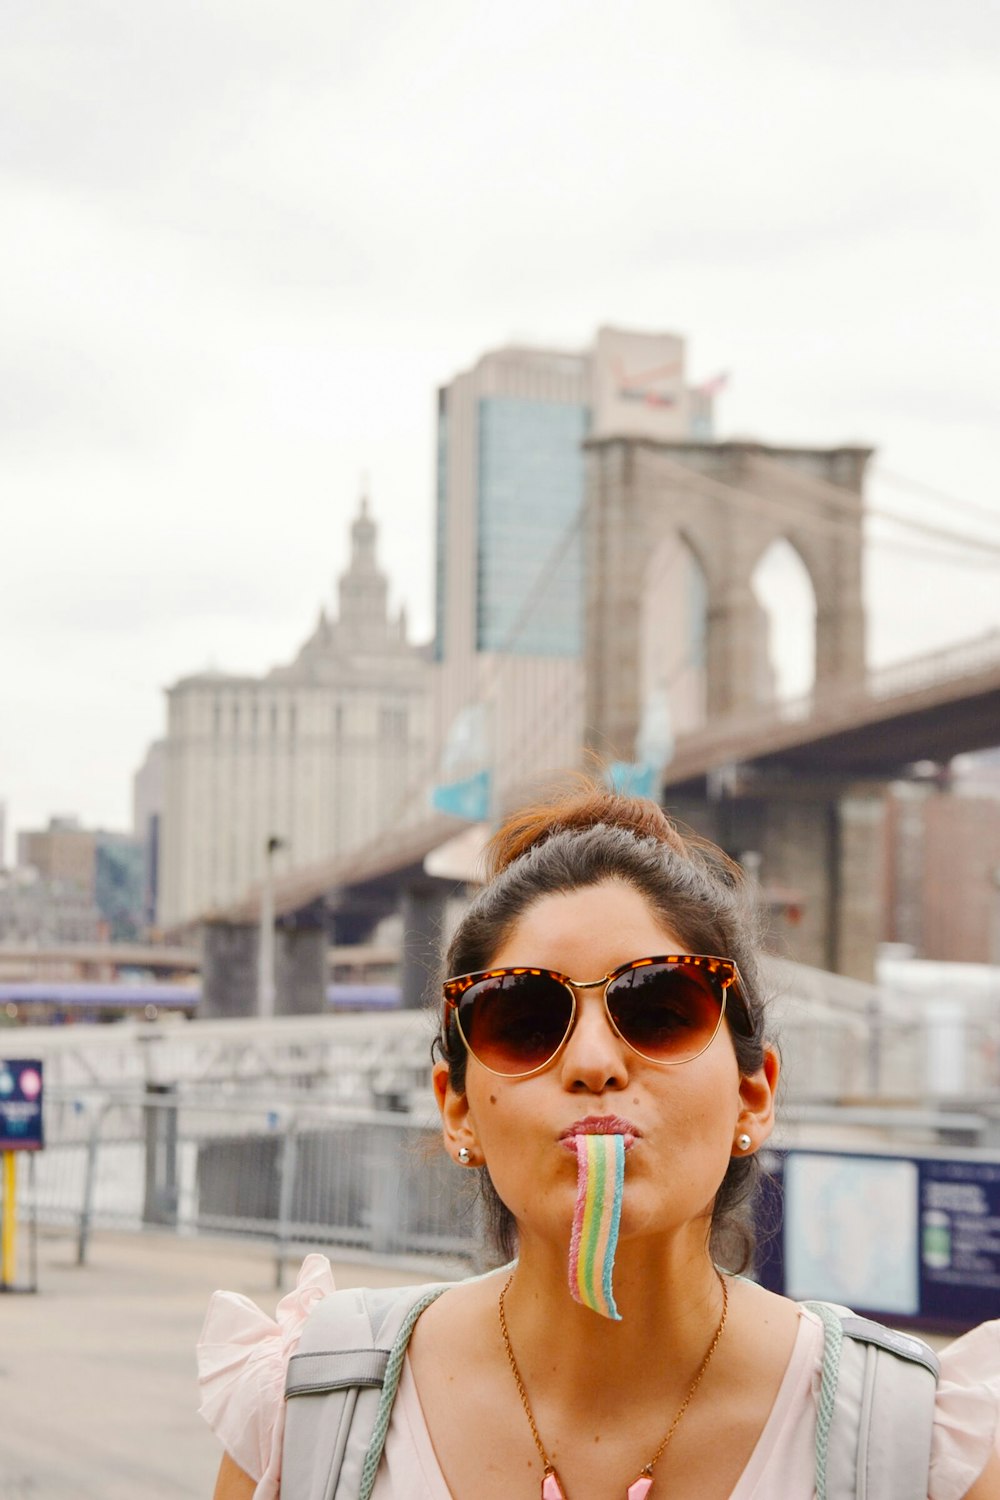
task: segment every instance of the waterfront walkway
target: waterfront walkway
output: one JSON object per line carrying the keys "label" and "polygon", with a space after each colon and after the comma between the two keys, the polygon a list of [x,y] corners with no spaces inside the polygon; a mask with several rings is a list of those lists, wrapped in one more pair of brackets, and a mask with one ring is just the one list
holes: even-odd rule
{"label": "waterfront walkway", "polygon": [[[268,1247],[218,1239],[189,1239],[154,1234],[95,1234],[86,1267],[75,1266],[75,1243],[69,1236],[40,1239],[37,1294],[0,1295],[0,1500],[210,1500],[219,1458],[219,1447],[198,1414],[194,1348],[211,1291],[220,1286],[243,1292],[272,1313],[280,1294],[274,1290],[274,1258]],[[337,1257],[334,1269],[339,1286],[397,1284],[434,1279],[440,1268],[413,1273],[394,1267],[354,1263]]]}

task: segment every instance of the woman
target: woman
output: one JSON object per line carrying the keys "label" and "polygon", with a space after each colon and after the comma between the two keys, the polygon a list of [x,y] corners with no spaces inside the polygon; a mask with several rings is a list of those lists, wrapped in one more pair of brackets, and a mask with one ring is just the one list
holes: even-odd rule
{"label": "woman", "polygon": [[[771,1132],[779,1056],[765,1038],[752,904],[737,868],[712,846],[682,837],[656,805],[592,787],[507,821],[490,844],[488,882],[475,898],[449,945],[435,1088],[447,1150],[458,1165],[479,1170],[496,1244],[516,1265],[449,1289],[419,1317],[411,1339],[374,1492],[375,1500],[642,1500],[652,1486],[675,1500],[809,1500],[814,1492],[815,1382],[824,1336],[815,1315],[731,1273],[744,1269],[751,1246],[746,1214],[759,1149]],[[220,1471],[215,1500],[271,1500],[279,1491],[282,1374],[307,1302],[326,1287],[314,1281],[286,1304],[283,1331],[272,1325],[242,1391],[213,1403],[214,1375],[203,1375],[210,1418],[229,1450]],[[1000,1459],[992,1447],[997,1408],[981,1388],[965,1392],[966,1366],[991,1361],[1000,1343],[983,1329],[971,1356],[944,1357],[932,1458],[930,1500],[1000,1500]],[[218,1357],[221,1313],[205,1332]],[[247,1348],[249,1323],[225,1347]]]}

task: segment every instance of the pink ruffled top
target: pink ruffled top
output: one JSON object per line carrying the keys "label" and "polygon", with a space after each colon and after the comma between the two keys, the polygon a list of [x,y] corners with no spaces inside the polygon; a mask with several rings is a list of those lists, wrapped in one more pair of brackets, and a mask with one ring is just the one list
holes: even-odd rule
{"label": "pink ruffled top", "polygon": [[[234,1461],[257,1482],[253,1500],[278,1500],[285,1407],[283,1392],[288,1361],[297,1346],[306,1318],[316,1302],[334,1290],[333,1272],[325,1256],[311,1253],[302,1264],[295,1289],[281,1300],[274,1320],[241,1294],[219,1291],[212,1298],[198,1347],[201,1413]],[[931,1461],[929,1500],[961,1500],[983,1469],[994,1445],[1000,1450],[997,1431],[1000,1400],[1000,1320],[982,1325],[942,1350]],[[818,1317],[802,1308],[797,1340],[771,1413],[731,1499],[736,1500],[811,1500],[814,1494],[814,1449],[816,1406],[824,1333]],[[407,1360],[405,1361],[372,1500],[453,1500],[437,1462]]]}

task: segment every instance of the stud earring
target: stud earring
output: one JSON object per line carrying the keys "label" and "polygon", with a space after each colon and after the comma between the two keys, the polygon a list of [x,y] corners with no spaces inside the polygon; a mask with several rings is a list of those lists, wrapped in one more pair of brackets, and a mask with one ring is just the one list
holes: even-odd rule
{"label": "stud earring", "polygon": [[752,1140],[749,1134],[744,1132],[738,1135],[736,1142],[737,1146],[740,1151],[747,1151],[752,1144]]}
{"label": "stud earring", "polygon": [[457,1153],[457,1158],[460,1165],[467,1166],[471,1163],[471,1154],[467,1147],[462,1146]]}

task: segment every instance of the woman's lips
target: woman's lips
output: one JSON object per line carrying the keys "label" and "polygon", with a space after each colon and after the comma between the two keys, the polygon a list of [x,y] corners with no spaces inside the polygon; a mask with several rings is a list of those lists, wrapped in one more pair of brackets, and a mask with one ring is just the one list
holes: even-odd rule
{"label": "woman's lips", "polygon": [[587,1117],[574,1123],[561,1133],[560,1140],[568,1149],[575,1150],[576,1139],[581,1136],[591,1134],[613,1134],[623,1136],[626,1151],[630,1148],[641,1133],[633,1123],[621,1117],[600,1115]]}

